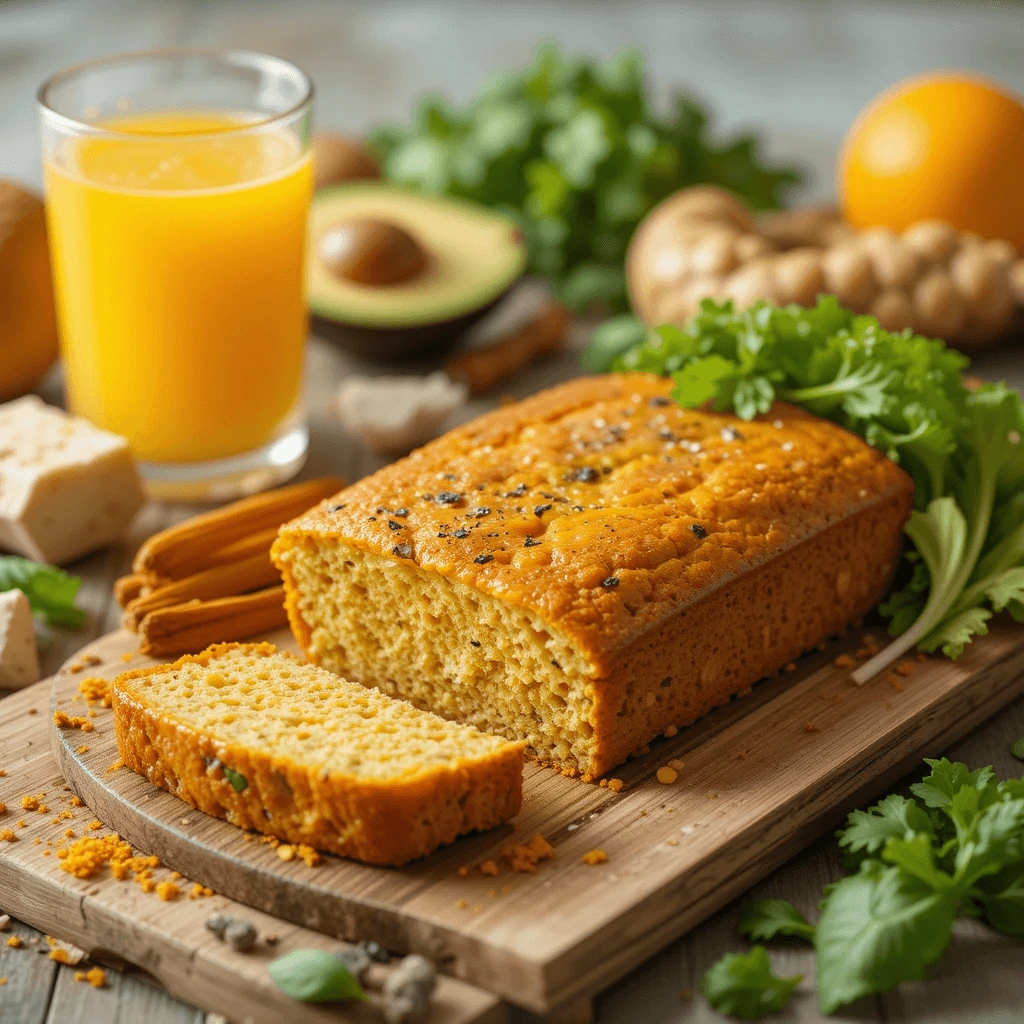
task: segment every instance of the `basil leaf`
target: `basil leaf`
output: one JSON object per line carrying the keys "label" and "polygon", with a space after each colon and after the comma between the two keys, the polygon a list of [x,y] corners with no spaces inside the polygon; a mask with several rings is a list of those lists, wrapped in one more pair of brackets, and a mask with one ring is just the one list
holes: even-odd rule
{"label": "basil leaf", "polygon": [[82,581],[59,568],[35,562],[18,556],[0,554],[0,591],[19,589],[26,594],[33,612],[50,625],[78,628],[86,621],[85,612],[76,607],[74,603]]}
{"label": "basil leaf", "polygon": [[271,962],[268,966],[268,972],[279,989],[291,998],[306,1002],[326,1002],[338,1000],[366,1000],[366,994],[349,969],[328,952],[320,949],[304,948],[295,950]]}

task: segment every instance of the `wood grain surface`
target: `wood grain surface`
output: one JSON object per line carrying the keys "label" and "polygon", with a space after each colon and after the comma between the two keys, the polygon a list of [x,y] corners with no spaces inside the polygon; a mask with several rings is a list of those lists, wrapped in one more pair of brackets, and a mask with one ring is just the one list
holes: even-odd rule
{"label": "wood grain surface", "polygon": [[[71,942],[103,962],[126,961],[143,968],[173,994],[207,1010],[259,1024],[321,1024],[328,1021],[378,1022],[382,1019],[379,986],[388,968],[380,968],[368,1004],[305,1004],[289,999],[273,983],[266,970],[269,961],[296,948],[319,948],[333,952],[342,947],[336,940],[249,909],[219,894],[194,900],[186,898],[194,876],[180,880],[181,895],[167,903],[129,881],[116,881],[106,867],[93,878],[80,879],[60,870],[55,850],[69,827],[78,835],[108,835],[108,829],[89,830],[94,809],[70,805],[71,789],[59,772],[49,748],[49,684],[44,682],[0,703],[0,749],[6,777],[0,777],[0,798],[11,810],[0,818],[0,825],[13,828],[22,795],[44,793],[48,812],[20,812],[28,827],[15,829],[18,842],[0,842],[0,891],[5,909],[44,931]],[[88,1020],[90,1003],[114,1000],[121,985],[134,989],[134,1017],[121,1017],[128,1024],[152,1021],[153,1005],[162,997],[158,990],[108,971],[110,990],[102,991],[69,979],[53,995],[53,1012],[56,1021]],[[498,998],[453,978],[440,978],[429,1019],[432,1024],[498,1024],[507,1016]],[[0,1002],[0,1021],[19,1020],[8,1009],[22,1005],[22,1019],[32,1020],[32,1002],[44,992],[43,977],[55,965],[30,942],[18,950],[8,950],[7,961],[24,960],[28,963],[4,986]],[[205,928],[206,919],[216,912],[250,919],[261,936],[277,935],[275,945],[260,941],[251,953],[236,952]],[[86,744],[106,735],[100,724],[95,733],[75,733]],[[155,872],[158,882],[170,876],[166,867]]]}
{"label": "wood grain surface", "polygon": [[[392,950],[421,952],[439,962],[446,971],[536,1012],[547,1012],[594,994],[715,911],[804,846],[855,804],[881,792],[922,756],[935,754],[1024,692],[1024,627],[1002,620],[956,664],[942,657],[913,663],[913,671],[895,689],[884,677],[858,688],[832,659],[861,646],[864,630],[853,631],[674,739],[663,740],[616,772],[626,785],[621,794],[528,765],[522,812],[510,826],[467,838],[402,869],[380,868],[328,856],[319,868],[280,860],[271,848],[224,821],[202,814],[126,769],[109,770],[118,757],[110,709],[97,711],[86,753],[77,752],[84,735],[76,729],[52,728],[55,757],[67,780],[106,824],[182,873],[257,909],[338,937],[376,939]],[[52,707],[79,716],[85,707],[78,683],[89,674],[111,678],[126,668],[150,663],[137,655],[137,637],[122,630],[100,640],[81,652],[92,664],[77,672],[63,670],[53,680]],[[502,866],[502,846],[526,841],[538,831],[554,845],[557,856],[533,874],[482,875],[477,866],[490,859]],[[685,761],[675,785],[661,785],[654,773],[671,758]],[[587,867],[579,858],[591,848],[607,852],[608,864]],[[290,634],[285,629],[267,637],[283,648],[295,648]],[[461,864],[472,869],[465,879],[456,873]]]}

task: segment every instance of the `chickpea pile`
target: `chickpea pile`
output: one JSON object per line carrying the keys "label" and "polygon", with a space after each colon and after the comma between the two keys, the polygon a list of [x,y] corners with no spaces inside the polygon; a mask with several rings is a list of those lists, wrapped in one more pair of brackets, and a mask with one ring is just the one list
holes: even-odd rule
{"label": "chickpea pile", "polygon": [[701,298],[731,299],[742,309],[759,299],[812,306],[820,293],[834,294],[847,309],[873,314],[888,331],[910,327],[923,335],[941,338],[966,348],[981,346],[1009,332],[1024,305],[1024,261],[1010,243],[961,232],[939,221],[921,221],[898,234],[881,227],[860,232],[841,221],[835,209],[815,208],[765,215],[758,221],[736,197],[710,185],[682,190],[658,206],[638,228],[627,255],[627,273],[634,309],[647,324],[684,323],[696,312]]}

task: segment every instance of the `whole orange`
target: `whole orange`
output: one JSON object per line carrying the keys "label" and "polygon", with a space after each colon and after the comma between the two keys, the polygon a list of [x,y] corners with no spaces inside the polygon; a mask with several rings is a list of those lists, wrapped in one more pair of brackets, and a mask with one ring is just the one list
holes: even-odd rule
{"label": "whole orange", "polygon": [[847,134],[838,165],[838,193],[845,218],[857,228],[885,226],[898,231],[920,220],[937,219],[990,238],[1003,238],[1024,250],[1024,105],[1019,98],[991,81],[963,73],[933,73],[901,82],[875,99],[860,115]]}

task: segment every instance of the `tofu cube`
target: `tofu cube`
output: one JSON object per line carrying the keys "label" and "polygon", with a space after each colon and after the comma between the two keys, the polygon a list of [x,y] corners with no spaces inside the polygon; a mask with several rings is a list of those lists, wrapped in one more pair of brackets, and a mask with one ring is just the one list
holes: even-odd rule
{"label": "tofu cube", "polygon": [[39,562],[62,564],[119,540],[145,499],[142,484],[125,439],[42,402],[38,397],[30,395],[0,406],[0,550],[12,551]]}
{"label": "tofu cube", "polygon": [[0,689],[18,689],[39,681],[40,672],[33,618],[28,598],[21,590],[0,591]]}

